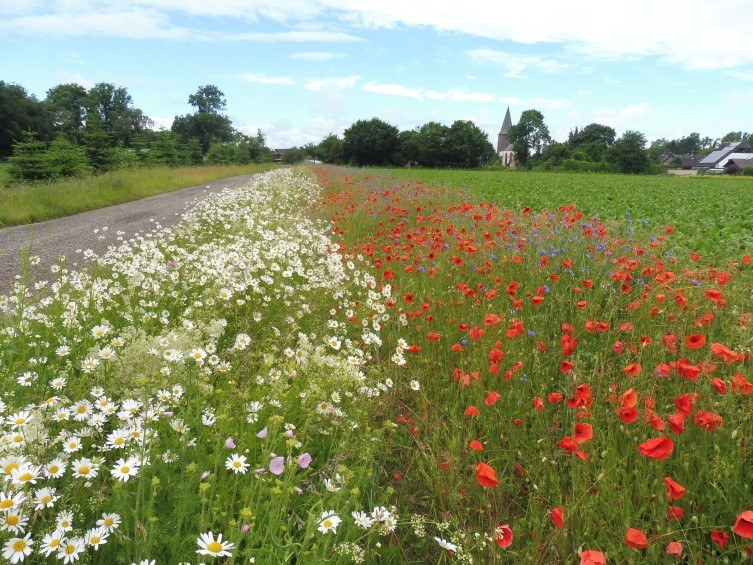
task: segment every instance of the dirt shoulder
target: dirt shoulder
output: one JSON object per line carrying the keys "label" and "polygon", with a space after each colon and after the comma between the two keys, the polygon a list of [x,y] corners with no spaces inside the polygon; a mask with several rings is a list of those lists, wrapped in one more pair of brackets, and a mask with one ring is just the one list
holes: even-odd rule
{"label": "dirt shoulder", "polygon": [[128,239],[137,233],[151,231],[159,225],[165,227],[179,223],[182,214],[205,196],[232,187],[245,185],[253,175],[244,175],[215,181],[159,195],[40,223],[0,229],[0,294],[7,292],[22,273],[22,255],[38,256],[41,262],[33,268],[33,280],[54,280],[49,268],[64,254],[69,268],[81,267],[85,262],[84,251],[89,249],[100,255],[110,246],[118,244],[118,238]]}

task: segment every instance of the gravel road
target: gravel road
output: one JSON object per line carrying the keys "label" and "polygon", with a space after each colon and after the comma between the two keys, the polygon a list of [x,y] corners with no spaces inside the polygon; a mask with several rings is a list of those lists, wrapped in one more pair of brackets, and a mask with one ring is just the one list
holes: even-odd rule
{"label": "gravel road", "polygon": [[190,187],[151,197],[35,224],[0,229],[0,294],[7,292],[21,273],[22,249],[30,255],[40,257],[40,263],[32,268],[33,280],[55,280],[49,269],[61,255],[65,255],[68,268],[80,267],[84,264],[83,251],[89,248],[99,255],[106,251],[108,246],[118,244],[117,237],[128,239],[138,232],[151,231],[158,224],[165,227],[178,223],[182,214],[208,194],[220,191],[225,188],[243,186],[253,175],[244,175],[211,182],[203,185]]}

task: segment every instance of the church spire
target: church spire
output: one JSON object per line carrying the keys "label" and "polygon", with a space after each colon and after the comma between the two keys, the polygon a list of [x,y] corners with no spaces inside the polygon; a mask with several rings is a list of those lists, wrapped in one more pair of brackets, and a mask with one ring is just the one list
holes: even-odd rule
{"label": "church spire", "polygon": [[499,133],[502,135],[507,135],[509,132],[509,130],[512,126],[510,111],[508,106],[503,122],[501,129]]}

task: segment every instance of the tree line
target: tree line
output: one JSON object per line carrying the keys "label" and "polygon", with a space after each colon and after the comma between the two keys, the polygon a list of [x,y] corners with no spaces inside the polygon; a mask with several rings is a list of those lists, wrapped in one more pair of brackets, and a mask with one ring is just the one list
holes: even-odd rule
{"label": "tree line", "polygon": [[267,147],[262,132],[249,136],[235,129],[225,113],[226,101],[223,91],[213,85],[200,86],[187,100],[194,109],[193,113],[175,117],[170,130],[155,130],[154,124],[144,112],[136,107],[126,88],[107,83],[99,83],[89,89],[77,84],[60,84],[48,90],[44,99],[40,101],[21,86],[0,81],[0,160],[8,159],[11,175],[18,180],[37,180],[102,172],[122,167],[145,165],[240,164],[273,160],[273,151]]}
{"label": "tree line", "polygon": [[[645,173],[660,173],[663,169],[659,158],[669,153],[680,154],[705,155],[727,142],[753,138],[753,134],[741,131],[730,132],[721,138],[714,139],[694,133],[679,139],[657,139],[648,146],[646,136],[640,131],[628,130],[618,137],[614,128],[596,122],[570,131],[567,140],[560,142],[553,140],[541,111],[530,109],[523,112],[519,121],[509,129],[508,136],[515,154],[516,166],[521,169],[555,171]],[[365,166],[406,166],[474,168],[479,166],[501,167],[498,156],[483,131],[469,121],[457,121],[448,127],[436,122],[430,122],[412,130],[403,131],[377,118],[355,122],[341,137],[331,134],[318,143],[294,148],[285,156],[290,163],[310,158],[329,163]]]}

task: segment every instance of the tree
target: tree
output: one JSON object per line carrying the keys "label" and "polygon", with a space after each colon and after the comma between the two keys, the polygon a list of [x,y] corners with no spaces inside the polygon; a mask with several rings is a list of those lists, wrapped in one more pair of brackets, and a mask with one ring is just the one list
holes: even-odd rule
{"label": "tree", "polygon": [[417,161],[421,166],[430,167],[439,167],[448,166],[450,158],[450,129],[442,124],[437,122],[428,122],[420,127],[417,133],[416,142],[418,156]]}
{"label": "tree", "polygon": [[113,139],[114,135],[108,131],[99,114],[95,109],[90,109],[87,115],[86,123],[86,127],[82,135],[83,148],[86,155],[91,166],[95,172],[105,172],[114,169],[118,160],[117,155],[114,149]]}
{"label": "tree", "polygon": [[202,113],[219,114],[226,109],[226,101],[224,93],[216,86],[211,84],[204,86],[200,86],[195,94],[189,95],[189,104],[195,107],[198,113]]}
{"label": "tree", "polygon": [[616,133],[614,129],[608,126],[596,123],[592,123],[579,130],[577,129],[569,134],[568,143],[572,149],[576,149],[585,144],[598,143],[608,147],[614,143],[616,137]]}
{"label": "tree", "polygon": [[58,134],[62,134],[70,141],[77,144],[81,143],[89,102],[89,97],[85,88],[79,84],[69,83],[56,86],[48,90],[44,103],[52,118],[54,131]]}
{"label": "tree", "polygon": [[62,136],[57,137],[49,146],[44,142],[36,139],[36,134],[32,132],[25,132],[22,141],[16,142],[13,146],[13,153],[9,159],[11,177],[17,180],[34,181],[51,179],[68,176],[82,176],[89,173],[90,169],[85,156],[83,150]]}
{"label": "tree", "polygon": [[196,93],[189,96],[189,103],[196,108],[196,113],[183,116],[176,116],[171,129],[185,141],[193,137],[197,138],[202,148],[202,153],[206,154],[212,141],[228,142],[233,139],[235,133],[230,118],[220,113],[226,106],[224,95],[214,84],[200,87]]}
{"label": "tree", "polygon": [[398,136],[399,140],[399,148],[398,150],[399,156],[400,163],[409,165],[417,163],[419,159],[418,140],[418,129],[401,131]]}
{"label": "tree", "polygon": [[646,138],[641,132],[628,130],[615,142],[608,153],[607,160],[612,163],[623,173],[647,173],[650,169],[650,164],[645,147],[646,143]]}
{"label": "tree", "polygon": [[464,168],[473,168],[486,163],[491,156],[495,154],[494,148],[489,141],[486,133],[481,130],[471,121],[456,120],[449,128],[450,161],[451,165]]}
{"label": "tree", "polygon": [[399,144],[398,128],[376,118],[369,120],[359,120],[344,131],[344,141],[348,157],[356,164],[360,166],[369,165],[386,165],[394,163]]}
{"label": "tree", "polygon": [[109,134],[112,146],[119,144],[128,147],[134,134],[143,131],[151,122],[140,109],[134,108],[132,98],[125,87],[117,87],[109,83],[98,83],[88,91],[88,115],[95,113],[99,118],[105,131]]}
{"label": "tree", "polygon": [[38,101],[33,95],[28,94],[24,88],[18,85],[4,82],[0,80],[0,160],[7,157],[11,154],[13,143],[24,141],[24,132],[34,132],[38,140],[45,142],[52,139],[52,121],[49,114],[43,104]]}
{"label": "tree", "polygon": [[546,144],[550,143],[551,139],[548,128],[544,122],[543,114],[539,110],[531,109],[523,112],[518,123],[511,127],[508,134],[516,155],[516,160],[518,164],[524,166],[529,165],[529,159],[533,156],[538,156],[541,152]]}
{"label": "tree", "polygon": [[316,159],[320,160],[327,163],[342,164],[346,162],[346,151],[345,142],[336,135],[332,133],[323,139],[318,145],[306,146],[307,151]]}

